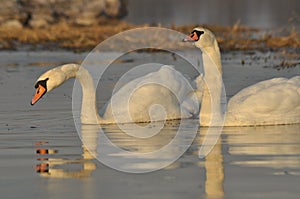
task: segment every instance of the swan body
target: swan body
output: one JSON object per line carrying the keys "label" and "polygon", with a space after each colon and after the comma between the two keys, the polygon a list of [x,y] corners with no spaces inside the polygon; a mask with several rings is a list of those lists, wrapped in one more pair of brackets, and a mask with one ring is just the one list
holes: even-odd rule
{"label": "swan body", "polygon": [[[226,126],[245,126],[268,125],[278,125],[300,123],[300,76],[296,76],[292,78],[275,78],[263,81],[243,89],[231,98],[228,103],[224,124]],[[204,87],[203,95],[200,114],[200,126],[208,126],[213,125],[211,119],[214,118],[222,117],[221,105],[222,79],[222,69],[220,52],[217,41],[213,33],[207,29],[200,27],[194,29],[191,34],[183,40],[193,42],[195,46],[199,48],[202,52],[204,71],[204,79],[206,83]]]}
{"label": "swan body", "polygon": [[285,124],[300,123],[300,76],[296,76],[290,79],[286,78],[275,78],[263,81],[243,89],[229,100],[226,118],[226,125],[235,126],[245,125],[249,126],[254,125],[270,125]]}
{"label": "swan body", "polygon": [[[81,118],[82,123],[89,124],[98,124],[142,122],[144,122],[179,119],[192,117],[199,114],[199,107],[201,96],[201,92],[196,89],[191,89],[189,82],[186,81],[184,77],[171,66],[164,65],[159,70],[133,80],[125,85],[114,94],[104,107],[100,116],[96,106],[96,96],[92,78],[88,71],[76,64],[66,64],[47,71],[39,77],[36,83],[36,93],[32,100],[31,105],[35,104],[45,93],[50,91],[59,86],[69,79],[74,78],[78,79],[81,85],[83,93],[82,99]],[[199,88],[202,80],[201,75],[195,80],[196,87]]]}
{"label": "swan body", "polygon": [[[125,122],[127,123],[128,117],[132,116],[132,120],[136,122],[153,121],[158,121],[163,120],[165,116],[162,111],[164,111],[168,114],[167,119],[191,118],[199,112],[199,101],[189,87],[189,83],[184,79],[180,73],[175,70],[172,66],[164,65],[157,71],[138,78],[128,83],[113,95],[107,106],[106,110],[104,114],[104,118],[113,118],[118,117],[118,121]],[[130,99],[129,104],[126,99]],[[154,111],[149,114],[148,111]],[[156,107],[151,105],[158,105]],[[130,116],[127,114],[130,113]],[[132,95],[128,95],[132,93]]]}

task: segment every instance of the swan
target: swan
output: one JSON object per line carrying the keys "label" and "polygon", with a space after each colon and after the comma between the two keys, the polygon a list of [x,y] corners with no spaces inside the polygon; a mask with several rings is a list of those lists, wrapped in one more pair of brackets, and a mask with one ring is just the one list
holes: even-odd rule
{"label": "swan", "polygon": [[[263,81],[243,89],[231,98],[228,103],[227,110],[225,114],[224,126],[247,126],[270,125],[279,125],[300,123],[300,76],[296,76],[289,79],[285,78],[275,78]],[[199,119],[201,126],[213,126],[211,118],[219,118],[223,115],[221,107],[222,77],[222,73],[221,56],[218,44],[215,36],[211,31],[202,27],[198,27],[193,29],[190,35],[183,39],[184,42],[191,42],[202,51],[202,56],[204,71],[204,80],[206,83],[203,89],[202,101]]]}
{"label": "swan", "polygon": [[[173,66],[163,65],[156,71],[135,79],[128,83],[115,93],[102,109],[102,114],[99,115],[96,105],[96,96],[93,81],[91,76],[87,69],[77,64],[65,64],[49,70],[40,76],[37,80],[35,84],[36,91],[34,96],[31,101],[32,106],[47,93],[59,86],[69,79],[74,78],[78,79],[82,89],[81,122],[84,124],[104,124],[121,123],[144,122],[190,118],[194,116],[198,117],[200,109],[199,107],[201,96],[201,91],[196,88],[201,88],[202,76],[200,75],[195,79],[196,89],[191,88],[189,83],[179,72],[175,70]],[[164,112],[161,112],[161,107],[164,107]],[[129,96],[125,96],[129,93],[133,93]],[[118,117],[116,121],[114,115]],[[156,109],[158,104],[158,110]]]}

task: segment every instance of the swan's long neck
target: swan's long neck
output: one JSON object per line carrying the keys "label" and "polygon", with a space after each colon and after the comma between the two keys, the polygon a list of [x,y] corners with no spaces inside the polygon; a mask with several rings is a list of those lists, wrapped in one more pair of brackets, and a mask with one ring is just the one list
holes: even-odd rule
{"label": "swan's long neck", "polygon": [[91,76],[88,71],[84,68],[80,66],[76,74],[76,79],[78,79],[81,85],[82,89],[82,95],[81,118],[81,122],[85,124],[98,124],[102,119],[98,113],[98,111],[96,103],[96,95],[93,80]]}
{"label": "swan's long neck", "polygon": [[200,115],[200,124],[204,126],[220,126],[222,121],[221,101],[222,87],[222,71],[220,51],[217,42],[216,42],[214,46],[206,47],[205,49],[201,49],[202,51],[203,62],[204,70],[204,78],[205,82],[202,101]]}
{"label": "swan's long neck", "polygon": [[93,80],[89,72],[84,68],[76,64],[66,64],[68,65],[64,65],[60,68],[65,77],[64,81],[65,81],[71,78],[75,78],[79,81],[82,88],[82,93],[81,114],[81,122],[85,124],[98,124],[99,122],[102,118],[99,116],[96,104],[96,97],[94,85]]}

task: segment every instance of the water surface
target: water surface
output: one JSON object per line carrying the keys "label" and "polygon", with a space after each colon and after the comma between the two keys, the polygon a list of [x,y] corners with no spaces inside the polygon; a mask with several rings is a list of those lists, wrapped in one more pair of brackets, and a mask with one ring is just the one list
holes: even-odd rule
{"label": "water surface", "polygon": [[[296,125],[261,127],[224,128],[221,136],[213,150],[205,159],[198,159],[198,150],[208,129],[200,128],[197,136],[192,145],[184,155],[167,168],[158,171],[145,174],[128,174],[111,169],[95,160],[82,144],[76,131],[72,115],[72,90],[73,84],[71,80],[47,95],[32,108],[29,103],[34,92],[34,82],[39,75],[53,66],[68,62],[81,62],[87,54],[76,54],[63,52],[0,52],[0,88],[1,92],[0,127],[0,189],[2,198],[129,198],[250,198],[299,198],[300,170],[300,141],[299,137],[300,125]],[[226,87],[227,95],[231,96],[243,87],[268,78],[282,76],[289,77],[300,74],[300,65],[293,67],[279,70],[273,67],[278,65],[282,60],[278,54],[253,52],[249,53],[230,52],[223,55],[224,73],[224,82]],[[105,131],[114,142],[129,150],[150,150],[161,146],[173,136],[178,124],[165,127],[163,134],[150,142],[142,143],[124,136],[120,130],[114,126],[107,127]],[[148,57],[155,56],[157,61],[174,60],[171,64],[178,65],[177,60],[166,58],[159,54],[132,54],[132,62],[119,63],[119,67],[125,67],[131,64],[138,64]],[[119,74],[116,68],[114,77],[107,80],[106,85],[112,84]],[[98,105],[102,107],[109,94],[104,93]],[[126,165],[138,168],[142,165]],[[152,166],[148,161],[144,166]],[[240,60],[245,60],[244,66]],[[197,122],[191,119],[190,123]]]}

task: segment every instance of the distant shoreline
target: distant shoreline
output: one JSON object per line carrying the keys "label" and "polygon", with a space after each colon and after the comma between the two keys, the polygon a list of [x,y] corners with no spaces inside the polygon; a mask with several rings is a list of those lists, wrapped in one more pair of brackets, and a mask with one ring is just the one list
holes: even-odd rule
{"label": "distant shoreline", "polygon": [[[0,50],[20,50],[22,46],[28,45],[33,49],[48,49],[53,50],[58,49],[62,49],[74,51],[89,51],[91,50],[102,41],[110,37],[111,36],[126,30],[141,27],[149,27],[149,25],[134,25],[123,21],[113,20],[109,20],[103,23],[104,24],[88,26],[79,26],[62,23],[56,24],[42,28],[34,28],[22,27],[18,28],[12,27],[4,27],[0,26]],[[202,25],[209,28],[216,34],[222,50],[224,51],[235,50],[274,50],[284,48],[288,48],[298,50],[300,49],[300,33],[291,27],[290,29],[281,29],[275,32],[265,32],[261,30],[237,24],[229,27],[220,26]],[[197,25],[196,25],[187,25],[183,26],[174,26],[170,28],[187,34]]]}

